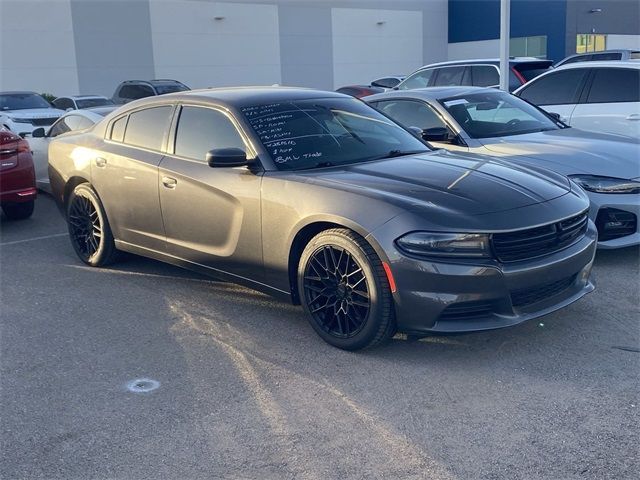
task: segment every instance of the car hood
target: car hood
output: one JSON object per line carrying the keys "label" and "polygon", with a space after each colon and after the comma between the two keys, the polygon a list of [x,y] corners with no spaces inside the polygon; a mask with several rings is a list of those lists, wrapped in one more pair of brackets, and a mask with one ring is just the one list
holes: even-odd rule
{"label": "car hood", "polygon": [[40,108],[38,109],[7,110],[3,110],[1,113],[12,118],[26,119],[39,118],[58,118],[66,112],[60,109],[52,108]]}
{"label": "car hood", "polygon": [[520,161],[527,164],[534,164],[551,169],[564,175],[581,174],[601,175],[628,179],[640,175],[640,140],[620,135],[584,131],[573,128],[494,138],[478,139],[490,153],[509,155],[509,161]]}
{"label": "car hood", "polygon": [[352,191],[361,195],[384,199],[405,209],[429,209],[443,211],[449,214],[479,215],[514,209],[551,200],[569,192],[571,187],[567,178],[547,170],[506,164],[489,156],[453,153],[442,150],[432,152],[341,167],[325,168],[299,172],[298,176],[304,181]]}

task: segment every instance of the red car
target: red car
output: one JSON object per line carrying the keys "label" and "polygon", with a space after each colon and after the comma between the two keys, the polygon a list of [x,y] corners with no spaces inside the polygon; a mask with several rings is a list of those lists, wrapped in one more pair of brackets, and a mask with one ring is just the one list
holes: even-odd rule
{"label": "red car", "polygon": [[33,212],[36,196],[35,171],[30,147],[27,141],[7,129],[0,128],[0,205],[6,216],[12,219],[24,219],[30,217]]}

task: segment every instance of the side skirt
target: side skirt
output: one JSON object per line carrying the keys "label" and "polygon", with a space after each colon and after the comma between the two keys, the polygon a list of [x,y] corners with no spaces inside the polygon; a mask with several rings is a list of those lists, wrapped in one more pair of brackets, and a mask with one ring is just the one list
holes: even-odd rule
{"label": "side skirt", "polygon": [[115,240],[116,249],[123,251],[167,263],[192,271],[224,281],[245,286],[282,300],[292,303],[292,297],[291,293],[268,285],[263,283],[197,263],[193,262],[165,253],[131,244],[120,240]]}

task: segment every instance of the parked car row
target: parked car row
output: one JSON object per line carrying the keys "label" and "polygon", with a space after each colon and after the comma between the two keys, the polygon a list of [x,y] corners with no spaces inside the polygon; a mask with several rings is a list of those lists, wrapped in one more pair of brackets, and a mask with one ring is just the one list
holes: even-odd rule
{"label": "parked car row", "polygon": [[57,97],[50,104],[42,95],[28,91],[16,91],[0,92],[0,126],[19,134],[31,133],[35,128],[51,126],[65,111],[85,109],[113,105],[120,105],[141,98],[188,90],[187,86],[175,80],[167,79],[158,79],[149,81],[135,80],[125,81],[118,85],[112,99],[99,95],[78,95]]}

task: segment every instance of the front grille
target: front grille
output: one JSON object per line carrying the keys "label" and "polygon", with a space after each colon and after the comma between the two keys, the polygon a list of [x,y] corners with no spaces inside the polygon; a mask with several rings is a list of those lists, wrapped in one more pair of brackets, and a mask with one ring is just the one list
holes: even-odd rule
{"label": "front grille", "polygon": [[517,308],[529,305],[558,294],[567,289],[574,283],[577,276],[577,273],[571,276],[554,282],[531,288],[525,288],[512,291],[511,294],[512,305]]}
{"label": "front grille", "polygon": [[491,237],[495,255],[501,262],[510,262],[539,257],[555,252],[569,246],[583,237],[587,229],[588,221],[588,211],[556,223],[530,229],[495,234]]}
{"label": "front grille", "polygon": [[30,122],[35,126],[48,126],[53,124],[57,119],[58,118],[33,118],[35,119],[30,119]]}
{"label": "front grille", "polygon": [[605,241],[620,238],[635,233],[637,229],[637,216],[631,212],[621,210],[613,208],[601,208],[596,218],[596,226],[598,230],[599,237],[599,241]]}
{"label": "front grille", "polygon": [[444,309],[438,320],[456,321],[473,320],[489,317],[494,312],[494,306],[492,302],[480,301],[474,301],[470,302],[462,302],[450,305]]}

